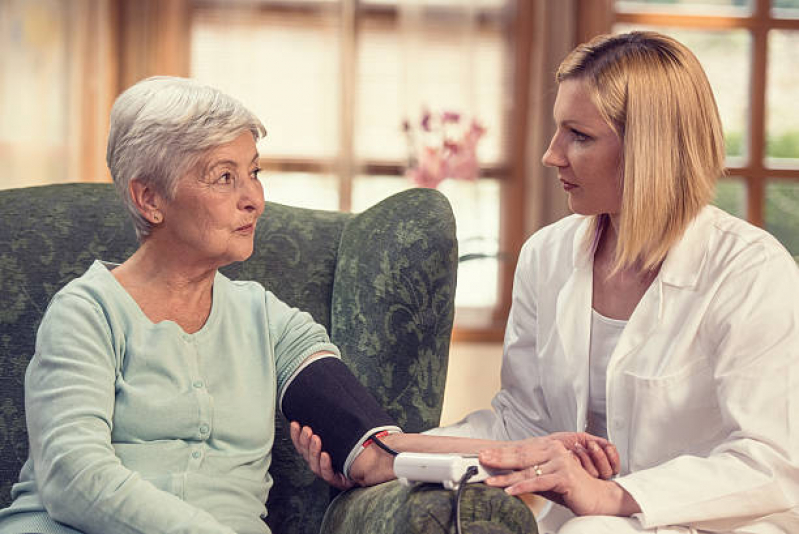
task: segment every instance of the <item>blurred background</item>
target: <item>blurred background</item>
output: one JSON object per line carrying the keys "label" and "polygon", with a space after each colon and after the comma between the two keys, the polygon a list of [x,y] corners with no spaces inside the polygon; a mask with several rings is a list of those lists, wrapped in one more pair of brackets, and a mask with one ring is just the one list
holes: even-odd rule
{"label": "blurred background", "polygon": [[[718,187],[717,205],[774,233],[794,255],[799,250],[799,0],[0,0],[0,189],[68,182],[110,181],[104,160],[109,110],[117,94],[141,78],[158,74],[192,76],[237,97],[263,120],[269,137],[259,146],[267,199],[317,209],[361,211],[393,193],[415,185],[405,174],[417,164],[424,146],[438,149],[474,119],[485,131],[473,147],[479,163],[477,181],[454,175],[437,185],[454,205],[461,249],[455,333],[443,422],[486,404],[498,387],[502,332],[509,307],[513,272],[519,247],[533,231],[567,214],[564,195],[553,173],[539,164],[553,130],[551,114],[556,88],[552,77],[558,64],[575,45],[601,33],[646,28],[668,33],[689,46],[701,60],[713,86],[725,128],[728,172]],[[445,113],[462,119],[445,127],[433,120]]]}

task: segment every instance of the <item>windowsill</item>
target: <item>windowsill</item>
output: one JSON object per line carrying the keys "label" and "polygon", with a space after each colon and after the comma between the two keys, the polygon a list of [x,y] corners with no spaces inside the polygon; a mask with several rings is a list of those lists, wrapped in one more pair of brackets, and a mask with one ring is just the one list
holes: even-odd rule
{"label": "windowsill", "polygon": [[504,333],[507,317],[496,317],[497,312],[490,308],[471,308],[461,307],[456,309],[454,325],[452,337],[453,342],[502,342],[504,338]]}

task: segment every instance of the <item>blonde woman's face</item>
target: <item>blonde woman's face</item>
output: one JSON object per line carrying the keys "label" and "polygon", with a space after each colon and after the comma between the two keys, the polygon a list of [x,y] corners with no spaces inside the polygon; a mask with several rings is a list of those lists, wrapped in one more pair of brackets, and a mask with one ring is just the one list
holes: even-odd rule
{"label": "blonde woman's face", "polygon": [[603,118],[591,99],[585,82],[579,78],[563,80],[559,86],[553,113],[557,129],[542,159],[544,165],[558,169],[558,177],[568,196],[569,208],[576,213],[586,215],[608,214],[615,218],[619,213],[621,206],[621,175],[622,147],[620,139]]}

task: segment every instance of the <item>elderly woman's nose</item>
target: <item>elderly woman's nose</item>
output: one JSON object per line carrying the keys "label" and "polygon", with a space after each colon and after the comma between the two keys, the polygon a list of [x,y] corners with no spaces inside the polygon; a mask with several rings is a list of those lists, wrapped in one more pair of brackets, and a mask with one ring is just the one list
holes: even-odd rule
{"label": "elderly woman's nose", "polygon": [[245,187],[242,188],[239,201],[242,209],[254,210],[257,211],[263,208],[264,202],[263,188],[259,180],[256,178],[251,180],[247,180]]}

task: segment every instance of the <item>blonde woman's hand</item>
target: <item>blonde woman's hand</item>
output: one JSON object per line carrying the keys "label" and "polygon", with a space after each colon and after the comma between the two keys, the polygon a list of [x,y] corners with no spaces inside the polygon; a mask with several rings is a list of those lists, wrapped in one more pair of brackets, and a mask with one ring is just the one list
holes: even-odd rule
{"label": "blonde woman's hand", "polygon": [[507,474],[488,478],[485,483],[492,486],[505,488],[506,492],[512,495],[527,493],[540,493],[568,507],[577,515],[616,515],[627,516],[641,511],[636,502],[623,488],[614,482],[597,478],[584,469],[578,456],[574,454],[558,439],[539,439],[524,440],[510,446],[483,450],[479,456],[480,462],[489,468],[512,470]]}

